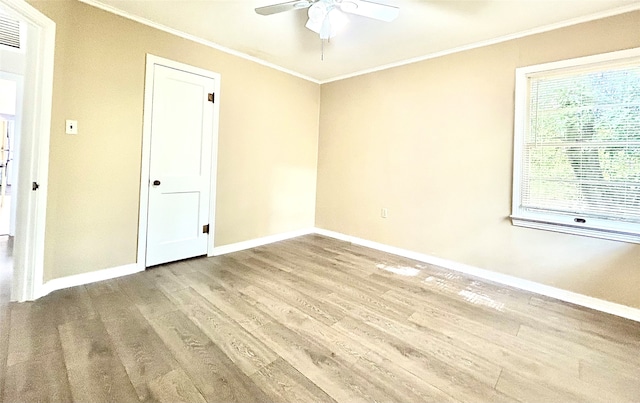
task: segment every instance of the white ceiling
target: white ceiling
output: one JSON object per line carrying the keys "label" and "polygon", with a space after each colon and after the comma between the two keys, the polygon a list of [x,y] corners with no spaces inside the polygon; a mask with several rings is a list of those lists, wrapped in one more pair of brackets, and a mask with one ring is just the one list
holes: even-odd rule
{"label": "white ceiling", "polygon": [[285,1],[278,0],[80,0],[123,15],[175,30],[276,66],[293,73],[319,82],[324,82],[416,58],[423,58],[480,43],[563,25],[640,8],[640,0],[451,0],[443,1],[421,0],[373,0],[401,8],[399,17],[394,22],[382,22],[350,14],[349,25],[324,48],[324,61],[321,60],[321,42],[318,35],[304,27],[307,19],[306,10],[295,10],[264,17],[255,13],[253,8]]}

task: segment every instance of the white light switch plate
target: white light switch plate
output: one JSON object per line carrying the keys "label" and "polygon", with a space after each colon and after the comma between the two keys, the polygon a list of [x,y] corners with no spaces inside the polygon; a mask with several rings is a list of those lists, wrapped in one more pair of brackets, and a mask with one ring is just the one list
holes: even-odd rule
{"label": "white light switch plate", "polygon": [[66,134],[78,134],[78,122],[75,120],[66,120]]}

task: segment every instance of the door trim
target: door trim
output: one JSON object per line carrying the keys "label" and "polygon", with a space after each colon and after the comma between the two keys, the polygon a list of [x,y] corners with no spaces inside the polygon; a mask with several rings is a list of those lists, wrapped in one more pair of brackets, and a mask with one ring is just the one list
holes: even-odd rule
{"label": "door trim", "polygon": [[207,256],[213,256],[215,232],[215,217],[216,195],[219,116],[220,92],[220,74],[214,72],[156,56],[151,54],[146,54],[146,63],[143,124],[141,175],[140,190],[140,201],[138,237],[137,263],[142,269],[146,268],[147,229],[150,173],[149,168],[151,153],[151,133],[154,72],[154,66],[159,65],[214,79],[214,90],[215,98],[213,114],[211,168],[211,179],[209,216],[210,230],[207,248]]}
{"label": "door trim", "polygon": [[[30,39],[26,51],[26,65],[24,77],[24,104],[30,106],[23,109],[21,141],[19,153],[19,168],[17,186],[17,196],[20,200],[17,207],[16,220],[16,233],[14,241],[14,264],[11,299],[17,301],[33,300],[42,296],[44,268],[44,252],[48,180],[49,148],[50,137],[56,24],[50,19],[26,2],[19,0],[3,0],[3,5],[10,15],[28,23],[28,35]],[[31,182],[37,182],[40,186],[37,192],[31,191]]]}

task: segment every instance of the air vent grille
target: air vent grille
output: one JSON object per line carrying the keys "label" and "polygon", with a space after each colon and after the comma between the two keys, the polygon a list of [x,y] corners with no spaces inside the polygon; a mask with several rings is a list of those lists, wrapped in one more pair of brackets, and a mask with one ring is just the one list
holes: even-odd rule
{"label": "air vent grille", "polygon": [[4,15],[0,14],[0,45],[5,46],[16,49],[20,49],[21,45],[20,40],[20,25],[19,21],[11,18]]}

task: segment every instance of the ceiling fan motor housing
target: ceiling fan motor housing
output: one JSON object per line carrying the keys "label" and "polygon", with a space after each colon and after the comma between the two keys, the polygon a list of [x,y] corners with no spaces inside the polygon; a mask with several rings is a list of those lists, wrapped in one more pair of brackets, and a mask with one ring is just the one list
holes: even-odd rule
{"label": "ceiling fan motor housing", "polygon": [[334,36],[348,23],[348,19],[344,13],[351,13],[362,16],[388,22],[394,20],[398,15],[399,11],[397,7],[387,5],[367,0],[295,0],[289,2],[260,7],[255,9],[256,13],[263,15],[268,15],[296,9],[308,8],[308,20],[305,26],[309,29],[319,34],[321,39],[328,39]]}

